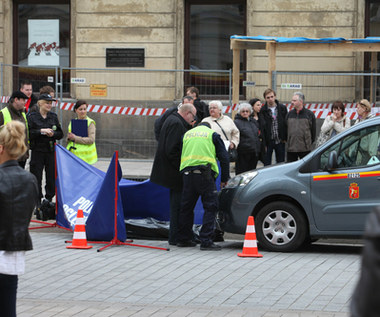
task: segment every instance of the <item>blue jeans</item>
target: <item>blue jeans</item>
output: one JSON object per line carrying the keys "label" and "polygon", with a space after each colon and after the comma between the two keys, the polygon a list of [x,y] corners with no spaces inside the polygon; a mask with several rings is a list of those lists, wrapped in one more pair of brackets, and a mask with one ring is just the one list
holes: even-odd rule
{"label": "blue jeans", "polygon": [[267,147],[267,148],[264,165],[266,166],[272,164],[272,155],[273,151],[275,151],[276,163],[284,162],[285,160],[285,143],[283,142],[281,142],[277,144],[272,140],[271,140]]}
{"label": "blue jeans", "polygon": [[14,275],[2,274],[0,272],[0,303],[1,311],[0,315],[8,317],[16,317],[16,296],[17,292],[18,276]]}

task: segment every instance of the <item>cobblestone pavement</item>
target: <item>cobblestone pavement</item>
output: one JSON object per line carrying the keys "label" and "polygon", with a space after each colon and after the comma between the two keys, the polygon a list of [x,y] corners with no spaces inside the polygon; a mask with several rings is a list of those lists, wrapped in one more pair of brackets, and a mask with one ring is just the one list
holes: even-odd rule
{"label": "cobblestone pavement", "polygon": [[[31,232],[35,250],[27,252],[26,273],[19,278],[18,301],[18,316],[154,316],[279,316],[288,317],[299,316],[303,317],[312,316],[348,316],[350,298],[357,279],[360,265],[360,247],[353,245],[314,245],[307,249],[296,253],[280,253],[260,251],[264,258],[241,258],[236,255],[242,248],[242,241],[229,240],[220,244],[224,247],[218,252],[199,251],[199,247],[187,248],[171,247],[170,251],[166,251],[130,246],[112,246],[98,253],[99,244],[88,250],[78,250],[66,249],[64,241],[72,238],[72,233],[56,228],[47,233],[37,230]],[[135,243],[162,247],[168,246],[165,241],[136,240]]]}

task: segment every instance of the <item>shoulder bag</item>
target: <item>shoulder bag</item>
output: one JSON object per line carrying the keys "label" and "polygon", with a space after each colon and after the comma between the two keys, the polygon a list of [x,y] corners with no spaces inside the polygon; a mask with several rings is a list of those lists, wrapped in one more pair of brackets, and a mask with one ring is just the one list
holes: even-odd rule
{"label": "shoulder bag", "polygon": [[[235,148],[230,148],[228,149],[229,159],[230,162],[236,162],[238,154],[237,151],[238,150],[234,147]],[[226,139],[229,140],[224,130],[219,123],[215,120],[214,121],[221,129]]]}

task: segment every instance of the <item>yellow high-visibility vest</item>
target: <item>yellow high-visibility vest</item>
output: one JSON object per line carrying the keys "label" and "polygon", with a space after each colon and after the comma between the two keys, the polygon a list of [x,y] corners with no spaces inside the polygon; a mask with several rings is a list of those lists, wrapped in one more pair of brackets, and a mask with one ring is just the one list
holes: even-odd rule
{"label": "yellow high-visibility vest", "polygon": [[[67,149],[69,150],[75,155],[83,160],[89,164],[93,164],[98,161],[97,160],[97,152],[95,142],[92,144],[82,144],[74,143],[74,142],[70,140],[67,145]],[[89,127],[92,122],[95,126],[95,121],[88,117],[87,118],[87,127],[88,125]],[[68,131],[71,132],[71,121],[68,127]],[[77,149],[73,149],[74,146]]]}

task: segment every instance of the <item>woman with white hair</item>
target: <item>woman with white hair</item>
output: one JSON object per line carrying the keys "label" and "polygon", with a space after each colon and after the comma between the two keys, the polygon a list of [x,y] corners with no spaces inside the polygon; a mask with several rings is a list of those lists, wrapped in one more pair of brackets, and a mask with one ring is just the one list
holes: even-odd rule
{"label": "woman with white hair", "polygon": [[258,121],[251,116],[252,112],[252,106],[248,103],[241,103],[239,107],[238,113],[235,118],[235,123],[240,132],[240,141],[237,150],[238,154],[236,164],[236,175],[256,168],[260,153],[261,147],[260,134],[260,130]]}
{"label": "woman with white hair", "polygon": [[238,129],[231,118],[222,114],[223,106],[220,100],[214,100],[209,102],[209,110],[210,116],[203,119],[202,122],[208,122],[213,130],[219,134],[226,145],[226,149],[238,148],[237,147],[239,143],[240,134]]}

